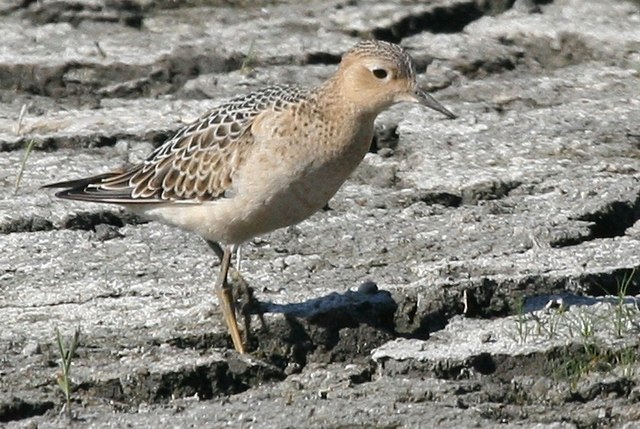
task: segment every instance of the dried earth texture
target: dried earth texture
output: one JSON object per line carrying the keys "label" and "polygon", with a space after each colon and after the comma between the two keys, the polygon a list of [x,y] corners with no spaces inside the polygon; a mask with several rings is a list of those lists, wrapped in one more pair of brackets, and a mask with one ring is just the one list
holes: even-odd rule
{"label": "dried earth texture", "polygon": [[[237,2],[231,1],[101,0],[1,1],[0,41],[0,425],[11,428],[96,427],[228,427],[319,428],[376,427],[632,428],[640,426],[640,220],[640,2],[620,0],[510,0]],[[399,105],[379,118],[377,136],[363,164],[324,210],[301,224],[257,239],[245,246],[241,269],[263,307],[266,330],[253,315],[251,356],[232,353],[212,288],[218,262],[199,237],[137,218],[116,208],[59,201],[41,184],[96,173],[138,161],[180,127],[208,109],[216,100],[276,82],[316,84],[331,74],[342,53],[363,37],[401,42],[419,62],[421,83],[460,118],[452,121],[415,105]],[[75,329],[81,330],[76,352],[71,357],[69,402],[67,406],[55,328],[68,348]]]}

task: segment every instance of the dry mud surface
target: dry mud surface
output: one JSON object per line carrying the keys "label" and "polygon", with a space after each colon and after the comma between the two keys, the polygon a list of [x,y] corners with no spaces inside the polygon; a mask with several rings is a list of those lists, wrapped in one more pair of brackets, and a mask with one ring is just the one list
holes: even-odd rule
{"label": "dry mud surface", "polygon": [[[0,3],[0,425],[12,428],[89,427],[380,427],[631,428],[640,426],[640,181],[640,2],[619,0],[501,0],[271,2],[47,0]],[[137,218],[116,208],[60,201],[38,187],[51,181],[93,174],[138,161],[173,132],[222,98],[276,82],[316,85],[334,71],[341,54],[363,37],[398,41],[410,51],[420,65],[419,81],[460,118],[452,121],[414,105],[398,105],[381,116],[370,154],[325,210],[299,225],[256,239],[244,247],[242,271],[263,306],[265,327],[253,315],[251,356],[233,353],[212,289],[218,263],[199,237]],[[68,342],[77,328],[82,333],[71,365],[71,421],[62,412],[65,400],[57,381],[61,375],[55,328]],[[15,185],[23,159],[27,159],[19,187]]]}

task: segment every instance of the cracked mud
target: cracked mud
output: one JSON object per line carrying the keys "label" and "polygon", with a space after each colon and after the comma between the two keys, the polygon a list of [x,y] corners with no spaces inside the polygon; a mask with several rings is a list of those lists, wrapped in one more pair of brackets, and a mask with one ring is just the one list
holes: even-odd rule
{"label": "cracked mud", "polygon": [[[71,365],[73,423],[86,427],[424,427],[426,419],[435,427],[633,428],[640,424],[640,104],[640,2],[628,0],[484,1],[446,0],[438,2],[363,1],[247,2],[82,1],[18,2],[0,6],[3,46],[0,71],[0,427],[68,427],[55,331],[58,327],[67,342],[78,328],[81,339]],[[261,304],[265,324],[253,313],[250,357],[233,353],[212,289],[217,261],[200,238],[144,220],[118,209],[59,201],[39,186],[63,178],[79,177],[136,162],[217,100],[273,83],[317,84],[331,74],[344,51],[367,36],[402,43],[419,63],[419,81],[460,118],[451,122],[415,106],[397,106],[379,117],[370,155],[324,210],[301,224],[253,240],[244,247],[242,271]],[[25,167],[18,189],[15,182],[24,159]]]}

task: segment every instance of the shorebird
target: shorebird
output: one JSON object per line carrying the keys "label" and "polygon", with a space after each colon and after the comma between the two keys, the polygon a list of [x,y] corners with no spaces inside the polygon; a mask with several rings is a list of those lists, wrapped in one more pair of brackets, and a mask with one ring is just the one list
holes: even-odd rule
{"label": "shorebird", "polygon": [[140,215],[199,234],[219,256],[221,267],[215,286],[225,320],[236,350],[242,354],[246,351],[237,324],[234,298],[227,280],[233,248],[259,235],[301,222],[326,205],[367,153],[374,135],[374,119],[383,111],[398,102],[420,103],[452,119],[456,116],[417,85],[414,61],[400,45],[379,41],[361,41],[343,56],[336,73],[325,82],[315,88],[275,85],[221,102],[194,122],[184,127],[149,155],[145,161],[126,169],[81,179],[49,184],[44,187],[67,188],[57,193],[56,197],[90,202],[118,204]]}

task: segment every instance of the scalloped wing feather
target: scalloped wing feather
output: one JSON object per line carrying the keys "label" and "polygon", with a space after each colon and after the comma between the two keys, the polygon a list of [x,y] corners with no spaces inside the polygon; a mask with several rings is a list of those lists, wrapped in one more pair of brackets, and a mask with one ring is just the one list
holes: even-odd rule
{"label": "scalloped wing feather", "polygon": [[248,153],[256,143],[251,132],[252,121],[260,114],[268,110],[279,111],[308,97],[309,91],[297,87],[273,86],[222,103],[193,123],[179,130],[175,136],[156,149],[145,161],[123,172],[114,172],[75,181],[63,182],[46,186],[70,188],[55,194],[62,198],[87,201],[123,204],[181,202],[199,202],[217,199],[231,188],[235,172],[240,168]]}

